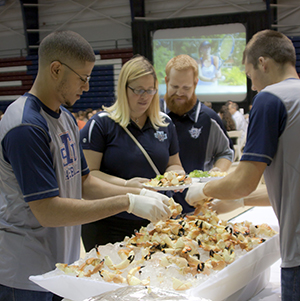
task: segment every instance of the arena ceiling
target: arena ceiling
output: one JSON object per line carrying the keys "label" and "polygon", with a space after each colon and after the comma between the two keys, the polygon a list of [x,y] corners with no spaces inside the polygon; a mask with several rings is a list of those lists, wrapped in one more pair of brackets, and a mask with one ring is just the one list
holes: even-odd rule
{"label": "arena ceiling", "polygon": [[165,0],[52,0],[0,0],[0,57],[25,55],[36,52],[40,40],[46,35],[55,30],[74,30],[83,35],[91,44],[95,48],[131,47],[131,23],[133,19],[156,20],[197,16],[205,16],[209,15],[259,11],[273,9],[275,11],[273,27],[290,36],[300,36],[300,24],[298,20],[300,15],[300,5],[299,0],[173,0],[169,1]]}

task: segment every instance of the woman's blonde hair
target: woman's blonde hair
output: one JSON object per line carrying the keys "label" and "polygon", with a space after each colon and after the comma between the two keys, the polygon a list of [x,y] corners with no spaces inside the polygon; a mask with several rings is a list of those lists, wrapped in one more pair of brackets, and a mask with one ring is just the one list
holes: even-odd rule
{"label": "woman's blonde hair", "polygon": [[[143,76],[152,75],[154,79],[154,88],[158,90],[158,83],[156,74],[154,69],[151,63],[143,56],[137,55],[125,63],[122,68],[119,76],[117,88],[117,97],[116,101],[112,106],[103,108],[110,113],[109,115],[111,119],[118,123],[123,127],[127,127],[130,122],[130,111],[128,102],[127,89],[128,85],[133,81]],[[164,119],[160,113],[159,96],[157,92],[153,97],[153,98],[149,107],[147,110],[147,114],[151,122],[152,126],[156,129],[160,126],[168,126]]]}

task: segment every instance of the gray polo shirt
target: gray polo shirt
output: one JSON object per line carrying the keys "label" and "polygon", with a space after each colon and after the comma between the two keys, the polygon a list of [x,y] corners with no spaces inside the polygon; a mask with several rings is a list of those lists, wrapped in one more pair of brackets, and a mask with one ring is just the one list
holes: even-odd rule
{"label": "gray polo shirt", "polygon": [[277,217],[279,221],[280,229],[280,245],[282,261],[282,267],[294,267],[300,265],[300,141],[299,137],[300,129],[300,79],[288,79],[279,83],[267,87],[257,94],[254,100],[252,108],[250,112],[247,140],[241,160],[264,162],[268,164],[264,174],[270,201]]}

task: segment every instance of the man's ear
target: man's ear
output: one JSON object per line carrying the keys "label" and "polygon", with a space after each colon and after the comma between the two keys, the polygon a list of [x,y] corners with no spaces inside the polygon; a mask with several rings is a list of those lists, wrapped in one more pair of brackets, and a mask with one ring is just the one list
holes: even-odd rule
{"label": "man's ear", "polygon": [[165,78],[165,83],[168,84],[168,79],[166,75]]}
{"label": "man's ear", "polygon": [[266,71],[268,66],[267,67],[269,58],[261,56],[261,57],[258,58],[258,65],[261,66],[264,71]]}
{"label": "man's ear", "polygon": [[61,64],[59,62],[55,61],[53,62],[52,62],[50,66],[50,70],[51,76],[52,76],[56,78],[58,78],[59,75],[61,71]]}

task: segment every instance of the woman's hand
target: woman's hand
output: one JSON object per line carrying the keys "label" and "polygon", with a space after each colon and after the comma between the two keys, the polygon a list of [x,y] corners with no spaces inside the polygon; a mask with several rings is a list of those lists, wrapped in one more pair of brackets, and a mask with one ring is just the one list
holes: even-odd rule
{"label": "woman's hand", "polygon": [[142,184],[149,181],[150,180],[146,178],[136,177],[126,181],[124,186],[129,187],[143,188],[143,185]]}
{"label": "woman's hand", "polygon": [[214,172],[222,172],[220,168],[218,167],[213,167],[209,172],[209,173]]}

